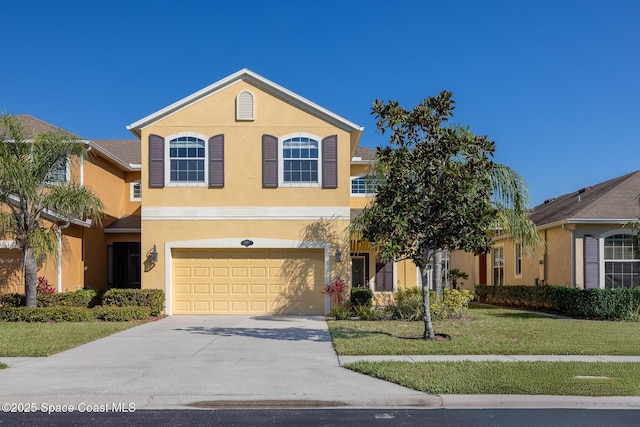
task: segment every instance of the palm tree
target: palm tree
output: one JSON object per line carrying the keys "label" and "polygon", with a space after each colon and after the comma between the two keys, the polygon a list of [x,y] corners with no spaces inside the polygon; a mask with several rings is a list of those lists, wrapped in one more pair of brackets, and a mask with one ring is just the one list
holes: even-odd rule
{"label": "palm tree", "polygon": [[32,139],[27,139],[22,125],[13,115],[1,114],[0,122],[0,234],[15,241],[16,246],[22,253],[22,266],[27,306],[36,307],[37,263],[49,256],[58,256],[57,234],[59,229],[59,222],[65,224],[74,219],[93,219],[99,222],[104,208],[102,202],[92,190],[70,180],[57,181],[53,178],[61,165],[74,164],[87,152],[87,146],[69,134],[61,131],[37,135]]}

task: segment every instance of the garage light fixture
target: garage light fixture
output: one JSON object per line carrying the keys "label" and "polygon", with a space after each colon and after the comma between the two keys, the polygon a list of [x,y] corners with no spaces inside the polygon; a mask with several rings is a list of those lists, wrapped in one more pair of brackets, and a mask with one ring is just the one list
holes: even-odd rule
{"label": "garage light fixture", "polygon": [[335,262],[337,263],[341,263],[342,261],[342,252],[338,249],[336,249],[335,254]]}
{"label": "garage light fixture", "polygon": [[154,244],[152,249],[149,253],[148,256],[149,256],[152,263],[157,263],[158,261],[158,253],[156,249],[156,245]]}

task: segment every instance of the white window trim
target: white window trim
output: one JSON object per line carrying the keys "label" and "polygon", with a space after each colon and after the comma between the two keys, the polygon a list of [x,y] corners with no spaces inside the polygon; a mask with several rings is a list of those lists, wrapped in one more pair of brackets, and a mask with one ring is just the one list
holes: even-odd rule
{"label": "white window trim", "polygon": [[141,186],[140,187],[140,192],[142,192],[141,184],[141,180],[138,180],[130,183],[130,201],[134,202],[138,202],[141,201],[141,197],[135,197],[134,187],[137,185]]}
{"label": "white window trim", "polygon": [[[236,121],[254,121],[255,119],[255,97],[253,93],[251,91],[247,90],[241,90],[236,97]],[[250,118],[246,117],[242,117],[240,116],[239,105],[239,100],[240,96],[245,93],[248,93],[251,97],[251,116]]]}
{"label": "white window trim", "polygon": [[[181,133],[172,134],[165,138],[166,144],[164,153],[165,173],[165,187],[204,187],[208,186],[209,170],[209,166],[208,137],[202,134],[191,132],[179,132]],[[171,182],[171,176],[170,145],[170,141],[180,137],[193,137],[201,139],[205,142],[204,147],[205,151],[204,160],[204,182]]]}
{"label": "white window trim", "polygon": [[623,229],[619,228],[621,229],[610,230],[601,234],[598,236],[599,254],[599,289],[605,289],[605,262],[604,253],[605,239],[614,235],[622,234],[627,235],[635,235],[638,233],[629,229]]}
{"label": "white window trim", "polygon": [[[308,133],[292,133],[279,138],[278,141],[278,175],[279,187],[306,188],[320,188],[322,185],[322,137]],[[318,183],[293,183],[284,181],[284,167],[283,144],[284,141],[296,137],[303,137],[313,139],[318,141]]]}
{"label": "white window trim", "polygon": [[366,175],[363,174],[361,175],[350,176],[350,186],[349,184],[350,193],[351,197],[371,197],[375,196],[376,192],[370,193],[353,193],[352,190],[352,181],[355,179],[362,178],[366,178]]}

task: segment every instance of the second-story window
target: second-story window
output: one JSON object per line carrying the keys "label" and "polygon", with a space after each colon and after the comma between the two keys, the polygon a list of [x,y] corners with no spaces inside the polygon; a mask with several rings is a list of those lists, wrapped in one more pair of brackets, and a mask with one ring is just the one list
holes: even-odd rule
{"label": "second-story window", "polygon": [[68,180],[68,163],[66,158],[58,160],[49,173],[46,180],[50,183],[66,183]]}
{"label": "second-story window", "polygon": [[319,183],[319,141],[308,137],[295,137],[284,140],[282,145],[283,153],[283,183]]}
{"label": "second-story window", "polygon": [[351,195],[374,195],[377,191],[378,185],[378,181],[372,178],[369,178],[365,176],[358,177],[351,178]]}
{"label": "second-story window", "polygon": [[191,136],[183,136],[170,140],[169,146],[170,174],[170,182],[181,183],[205,183],[205,140]]}

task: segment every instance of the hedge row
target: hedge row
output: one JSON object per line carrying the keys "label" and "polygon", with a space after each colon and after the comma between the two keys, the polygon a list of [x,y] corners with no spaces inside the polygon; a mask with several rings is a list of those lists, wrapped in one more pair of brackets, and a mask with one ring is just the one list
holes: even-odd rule
{"label": "hedge row", "polygon": [[61,306],[53,307],[6,307],[0,308],[0,321],[13,322],[60,322],[64,321],[69,322],[81,322],[97,320],[112,321],[121,321],[142,320],[150,317],[150,311],[149,307],[126,307],[102,306],[93,308]]}
{"label": "hedge row", "polygon": [[640,320],[640,289],[586,289],[572,288],[560,285],[524,286],[498,286],[476,285],[475,290],[478,301],[491,304],[551,312],[577,318],[600,320]]}

